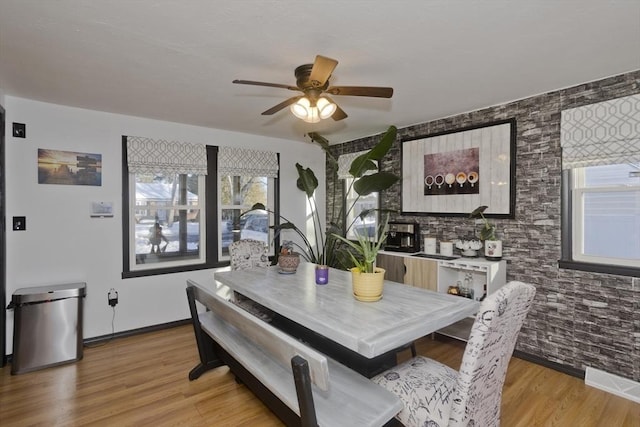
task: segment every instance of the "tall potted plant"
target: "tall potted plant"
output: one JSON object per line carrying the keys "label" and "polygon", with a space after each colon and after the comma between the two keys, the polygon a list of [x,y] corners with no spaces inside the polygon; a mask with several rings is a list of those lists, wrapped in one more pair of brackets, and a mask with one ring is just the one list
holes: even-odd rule
{"label": "tall potted plant", "polygon": [[500,260],[502,257],[502,241],[497,238],[495,225],[490,223],[484,215],[484,211],[489,207],[485,205],[482,205],[473,210],[470,214],[470,218],[482,218],[483,224],[478,234],[479,239],[484,242],[485,258],[491,260]]}
{"label": "tall potted plant", "polygon": [[[350,166],[349,173],[354,179],[348,191],[355,190],[358,196],[350,206],[341,205],[339,210],[334,210],[328,222],[326,231],[323,227],[314,193],[319,184],[313,170],[296,163],[296,168],[298,172],[297,187],[305,193],[312,212],[313,228],[313,239],[308,238],[297,226],[283,216],[279,215],[282,222],[271,227],[277,235],[283,231],[290,230],[297,234],[299,240],[291,242],[299,251],[302,258],[319,266],[346,267],[345,261],[350,259],[346,251],[341,250],[341,240],[335,236],[345,236],[359,217],[361,219],[378,211],[391,212],[390,210],[370,209],[364,211],[350,224],[344,224],[344,219],[354,208],[358,201],[359,197],[386,190],[399,180],[399,177],[389,172],[379,171],[376,162],[381,160],[388,152],[396,139],[397,131],[396,126],[390,126],[373,148],[354,159]],[[314,133],[310,135],[313,141],[319,144],[327,154],[331,171],[334,175],[334,183],[337,183],[337,162],[329,151],[329,142],[318,134]],[[267,209],[261,204],[255,204],[245,215],[255,210],[276,214],[272,211]]]}
{"label": "tall potted plant", "polygon": [[368,302],[377,301],[382,298],[385,270],[379,267],[374,267],[375,261],[378,253],[383,244],[386,240],[388,233],[388,221],[389,215],[387,214],[382,222],[379,224],[373,237],[356,232],[357,241],[351,241],[342,236],[335,234],[333,236],[344,243],[353,250],[348,253],[354,265],[351,269],[353,292],[355,298],[359,300]]}
{"label": "tall potted plant", "polygon": [[[375,213],[378,209],[371,209],[364,211],[350,224],[344,224],[344,220],[356,206],[359,198],[369,194],[386,190],[400,179],[397,175],[384,171],[379,171],[376,162],[382,160],[388,152],[395,141],[397,134],[397,127],[390,126],[375,146],[352,161],[349,172],[353,179],[347,193],[353,188],[358,196],[349,206],[341,204],[339,209],[333,209],[327,225],[327,230],[323,229],[316,200],[313,196],[318,186],[318,181],[313,171],[296,163],[298,174],[297,187],[306,194],[311,210],[314,214],[313,219],[314,231],[316,264],[327,265],[334,267],[344,267],[345,257],[345,252],[341,251],[340,240],[335,236],[346,236],[347,232],[352,228],[356,220]],[[319,144],[325,150],[331,166],[337,164],[330,152],[328,141],[316,133],[310,135],[313,141]],[[334,174],[334,186],[338,184],[336,167],[331,169]],[[336,188],[334,187],[334,207],[336,206],[335,200]]]}

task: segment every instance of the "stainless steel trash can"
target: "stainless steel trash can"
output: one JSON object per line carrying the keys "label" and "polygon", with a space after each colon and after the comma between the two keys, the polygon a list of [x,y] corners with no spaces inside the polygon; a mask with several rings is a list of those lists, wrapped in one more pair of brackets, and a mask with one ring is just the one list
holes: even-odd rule
{"label": "stainless steel trash can", "polygon": [[86,294],[86,283],[74,283],[69,284],[17,289],[14,293],[9,308],[14,308],[14,323],[13,350],[11,374],[19,374],[60,364],[76,361],[83,357],[83,300]]}

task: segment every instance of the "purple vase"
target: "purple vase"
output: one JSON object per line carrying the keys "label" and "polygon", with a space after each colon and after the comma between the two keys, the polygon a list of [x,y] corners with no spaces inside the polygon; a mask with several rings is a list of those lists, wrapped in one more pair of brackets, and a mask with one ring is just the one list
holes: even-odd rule
{"label": "purple vase", "polygon": [[315,276],[316,284],[321,285],[328,284],[329,267],[325,265],[317,265],[315,271]]}

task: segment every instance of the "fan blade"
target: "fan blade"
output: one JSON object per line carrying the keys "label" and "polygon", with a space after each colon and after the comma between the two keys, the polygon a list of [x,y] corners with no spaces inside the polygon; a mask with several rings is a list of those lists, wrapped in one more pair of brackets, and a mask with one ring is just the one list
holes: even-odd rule
{"label": "fan blade", "polygon": [[336,67],[338,63],[336,60],[326,57],[319,55],[317,55],[310,74],[309,80],[314,87],[320,87],[324,86],[327,81]]}
{"label": "fan blade", "polygon": [[287,89],[292,90],[299,91],[301,90],[297,87],[288,85],[272,83],[260,82],[256,81],[242,80],[236,80],[233,80],[233,83],[238,84],[255,85],[259,86],[274,87]]}
{"label": "fan blade", "polygon": [[260,114],[265,115],[271,115],[298,101],[303,96],[297,96],[288,99],[267,110]]}
{"label": "fan blade", "polygon": [[334,95],[364,96],[371,97],[391,98],[393,94],[393,88],[387,87],[377,87],[355,86],[334,86],[329,88],[324,92]]}
{"label": "fan blade", "polygon": [[336,110],[332,116],[331,116],[334,121],[339,121],[344,119],[348,117],[348,116],[344,110],[342,110],[336,103]]}

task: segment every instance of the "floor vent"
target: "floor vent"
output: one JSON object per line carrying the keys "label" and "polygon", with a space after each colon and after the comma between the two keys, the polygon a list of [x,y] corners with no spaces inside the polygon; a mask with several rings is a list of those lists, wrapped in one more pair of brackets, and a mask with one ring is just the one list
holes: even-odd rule
{"label": "floor vent", "polygon": [[585,373],[585,383],[590,386],[597,388],[618,396],[628,399],[637,403],[640,403],[640,383],[612,374],[596,369],[587,366]]}

